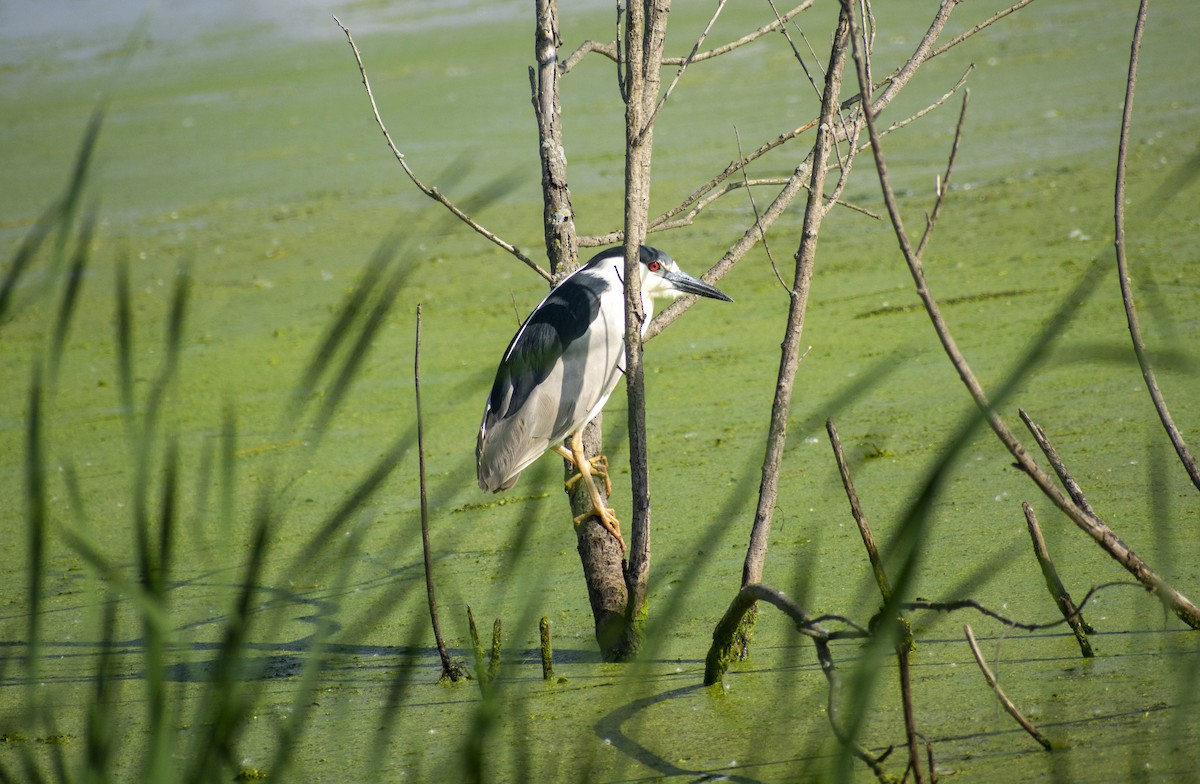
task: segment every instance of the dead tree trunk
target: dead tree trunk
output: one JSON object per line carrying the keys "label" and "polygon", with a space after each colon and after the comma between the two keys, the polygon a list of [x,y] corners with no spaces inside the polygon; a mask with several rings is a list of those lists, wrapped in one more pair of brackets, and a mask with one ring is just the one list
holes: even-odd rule
{"label": "dead tree trunk", "polygon": [[646,318],[641,301],[640,268],[640,247],[646,235],[649,205],[653,140],[653,115],[658,99],[663,51],[670,0],[646,0],[631,3],[627,9],[624,95],[626,99],[626,152],[624,230],[625,243],[626,371],[633,512],[629,559],[625,574],[628,597],[626,633],[620,657],[632,655],[640,645],[649,573],[651,511],[645,431],[645,402],[642,357],[642,326]]}
{"label": "dead tree trunk", "polygon": [[[535,46],[537,66],[530,74],[533,91],[533,104],[538,126],[544,208],[544,234],[547,254],[555,283],[559,282],[578,267],[577,239],[568,183],[561,114],[559,80],[561,74],[558,53],[560,42],[556,0],[537,0]],[[607,659],[618,646],[623,635],[627,593],[622,568],[622,554],[615,540],[593,515],[577,526],[577,545],[594,619],[597,643]],[[601,418],[597,417],[585,430],[583,442],[588,456],[600,454],[602,445]],[[578,482],[570,497],[572,518],[585,514],[593,507],[585,484]],[[569,477],[576,469],[566,461],[565,476]],[[603,499],[604,485],[598,487]]]}
{"label": "dead tree trunk", "polygon": [[829,157],[833,146],[834,118],[839,108],[842,72],[846,57],[848,21],[843,11],[835,31],[822,97],[821,113],[812,155],[812,170],[800,242],[795,257],[794,281],[789,293],[791,299],[772,408],[766,453],[764,457],[758,504],[743,572],[742,586],[761,582],[772,518],[777,496],[780,468],[787,436],[787,425],[793,388],[800,357],[800,346],[820,227],[831,205],[825,198],[824,189]]}

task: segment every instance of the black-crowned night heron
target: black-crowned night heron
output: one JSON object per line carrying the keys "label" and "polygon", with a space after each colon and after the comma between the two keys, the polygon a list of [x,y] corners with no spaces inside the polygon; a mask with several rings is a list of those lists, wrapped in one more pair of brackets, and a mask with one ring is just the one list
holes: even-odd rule
{"label": "black-crowned night heron", "polygon": [[[602,475],[611,494],[604,457],[586,459],[580,437],[585,426],[600,412],[623,374],[625,359],[625,308],[623,290],[624,249],[620,246],[603,251],[565,279],[537,306],[512,339],[501,360],[483,416],[476,448],[478,483],[483,490],[497,492],[513,487],[522,471],[550,448],[572,463],[579,473],[568,482],[568,487],[581,478],[589,492],[594,509],[576,519],[576,524],[594,513],[625,549],[614,511],[603,504],[591,474]],[[640,247],[642,304],[648,326],[654,298],[673,299],[685,293],[731,301],[722,291],[680,270],[673,258],[650,246]],[[569,450],[562,442],[569,437]]]}

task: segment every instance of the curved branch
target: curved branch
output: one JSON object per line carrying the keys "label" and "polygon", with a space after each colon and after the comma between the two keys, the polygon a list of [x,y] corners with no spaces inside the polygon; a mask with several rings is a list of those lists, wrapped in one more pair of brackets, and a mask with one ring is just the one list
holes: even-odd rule
{"label": "curved branch", "polygon": [[798,632],[812,639],[822,671],[829,685],[827,708],[827,717],[835,737],[860,760],[864,762],[881,781],[888,780],[879,762],[890,753],[890,749],[878,757],[873,757],[852,738],[843,731],[839,723],[838,693],[840,682],[829,645],[833,635],[822,627],[798,605],[780,591],[766,585],[756,583],[743,585],[713,632],[713,641],[706,658],[704,685],[709,686],[720,683],[731,659],[733,642],[744,617],[759,600],[774,606],[790,618]]}
{"label": "curved branch", "polygon": [[1033,738],[1046,750],[1050,751],[1053,747],[1050,741],[1030,722],[1023,715],[999,685],[997,679],[988,666],[977,644],[973,633],[969,625],[963,625],[964,632],[973,655],[987,683],[1010,716]]}
{"label": "curved branch", "polygon": [[1140,48],[1146,17],[1148,0],[1141,0],[1134,29],[1120,134],[1115,185],[1115,207],[1114,211],[1115,237],[1114,243],[1121,293],[1134,351],[1149,393],[1162,424],[1180,460],[1193,484],[1200,490],[1200,474],[1195,460],[1171,415],[1146,352],[1146,347],[1140,330],[1128,268],[1125,238],[1125,191],[1129,134],[1132,122],[1133,102]]}
{"label": "curved branch", "polygon": [[505,241],[470,217],[434,186],[428,186],[415,174],[408,164],[403,153],[398,149],[384,123],[379,112],[361,55],[348,29],[337,17],[333,16],[335,22],[343,32],[353,52],[372,110],[375,121],[382,132],[388,146],[408,177],[419,190],[442,205],[460,220],[478,233],[528,266],[548,282],[553,282],[553,276],[513,245]]}
{"label": "curved branch", "polygon": [[583,42],[559,67],[561,72],[565,74],[571,70],[588,54],[594,52],[601,54],[614,62],[618,62],[617,49],[615,43],[602,43],[589,39]]}
{"label": "curved branch", "polygon": [[[884,199],[901,250],[914,281],[917,293],[925,308],[940,342],[978,409],[997,437],[1017,462],[1019,468],[1028,474],[1044,495],[1117,560],[1140,582],[1155,593],[1180,619],[1193,628],[1200,628],[1200,609],[1166,582],[1132,551],[1124,547],[1119,553],[1112,548],[1121,541],[1103,522],[1074,503],[1035,462],[991,404],[985,392],[956,343],[926,282],[922,260],[910,243],[889,178],[875,121],[876,108],[864,105],[864,115]],[[854,45],[854,58],[861,90],[868,84],[863,53],[859,50],[856,36],[851,34]],[[1095,284],[1095,276],[1088,276],[1070,299],[1075,301]],[[1043,334],[1044,342],[1054,330],[1048,328]],[[849,7],[852,0],[842,0],[843,7]],[[852,16],[851,25],[857,28],[857,22]],[[946,5],[952,5],[954,0],[947,0]]]}

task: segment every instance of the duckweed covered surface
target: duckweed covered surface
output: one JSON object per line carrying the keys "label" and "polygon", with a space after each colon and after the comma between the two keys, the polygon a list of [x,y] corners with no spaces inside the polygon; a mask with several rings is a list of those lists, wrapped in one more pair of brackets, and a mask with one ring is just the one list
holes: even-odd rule
{"label": "duckweed covered surface", "polygon": [[[282,743],[292,780],[460,780],[478,763],[486,780],[872,780],[862,764],[841,759],[827,723],[827,685],[808,643],[767,609],[760,615],[751,658],[732,667],[722,689],[699,686],[710,635],[740,581],[788,298],[759,252],[722,282],[735,304],[704,302],[647,347],[648,414],[655,525],[648,654],[629,666],[600,662],[555,460],[535,464],[507,496],[482,497],[473,480],[473,439],[496,359],[545,284],[415,193],[374,128],[352,56],[334,23],[302,3],[284,24],[267,11],[181,22],[166,8],[123,54],[123,23],[37,30],[0,69],[0,236],[7,260],[64,186],[87,118],[98,104],[105,116],[85,205],[99,217],[92,253],[57,373],[46,378],[41,440],[49,473],[43,568],[31,574],[27,477],[31,379],[51,341],[60,289],[44,259],[26,277],[0,330],[0,413],[5,651],[0,689],[0,764],[11,774],[83,779],[89,708],[102,682],[115,745],[114,778],[130,781],[146,768],[153,722],[164,722],[179,760],[195,752],[252,541],[255,506],[266,495],[279,515],[253,583],[247,636],[229,685],[246,711],[227,779],[271,776]],[[885,119],[897,120],[941,95],[972,61],[971,106],[952,191],[926,260],[930,284],[979,379],[996,390],[1064,302],[1077,309],[1048,352],[1000,406],[1012,425],[1019,405],[1046,428],[1094,505],[1130,545],[1185,594],[1200,596],[1200,501],[1166,443],[1133,358],[1111,258],[1111,190],[1133,8],[1039,2],[928,65]],[[831,214],[821,241],[766,579],[812,610],[867,622],[879,605],[823,429],[835,416],[865,510],[884,543],[972,411],[921,310],[887,224],[844,209]],[[1085,609],[1098,657],[1085,661],[1063,627],[1022,633],[974,613],[914,615],[916,718],[944,777],[976,781],[1195,781],[1199,770],[1198,639],[1136,586],[1103,589]],[[388,127],[418,172],[464,202],[502,182],[500,199],[482,200],[481,221],[539,258],[541,205],[525,68],[531,62],[532,20],[499,4],[456,4],[453,16],[403,3],[337,10],[358,40]],[[1197,187],[1191,179],[1161,202],[1155,191],[1197,156],[1197,58],[1187,2],[1155,3],[1144,45],[1129,181],[1129,244],[1144,331],[1165,393],[1194,450],[1199,442]],[[1050,622],[1056,615],[1030,551],[1020,501],[1033,503],[1064,581],[1075,595],[1127,575],[1040,498],[989,433],[971,430],[934,496],[913,594],[938,601],[970,597],[1013,619]],[[818,103],[782,40],[689,70],[656,133],[654,211],[670,206],[737,155],[733,126],[748,147],[811,119]],[[444,632],[457,658],[471,660],[465,605],[486,629],[499,616],[506,635],[499,680],[489,701],[475,684],[441,685],[421,570],[415,451],[406,451],[384,483],[329,538],[314,538],[413,426],[413,310],[424,303],[422,373],[434,557]],[[393,234],[407,280],[325,432],[289,404],[308,364],[376,249]],[[565,79],[564,113],[574,201],[583,233],[612,230],[620,217],[622,114],[609,61],[593,58]],[[146,626],[119,580],[136,580],[135,499],[162,496],[169,439],[178,439],[178,512],[166,606],[166,715],[153,718]],[[118,265],[129,264],[135,406],[143,414],[162,370],[177,270],[192,283],[176,378],[166,386],[148,477],[138,480],[139,451],[121,402],[114,295]],[[920,228],[954,132],[954,102],[886,140],[910,232]],[[904,733],[894,661],[867,661],[857,642],[833,647],[850,687],[865,668],[879,671],[860,739],[900,776]],[[748,225],[750,204],[733,195],[685,230],[652,239],[693,272],[703,271]],[[970,622],[1006,692],[1056,745],[1045,753],[1002,712],[977,671],[960,629]],[[877,72],[908,56],[929,7],[878,8]],[[605,409],[618,511],[629,517],[622,391]],[[563,12],[566,44],[611,36],[611,8],[600,3]],[[882,214],[877,182],[864,156],[844,199]],[[762,8],[729,9],[709,41],[726,41],[766,21]],[[672,15],[671,51],[685,52],[708,11],[686,7]],[[785,276],[799,233],[799,213],[776,224],[771,248]],[[552,621],[557,681],[541,680],[537,620]],[[751,177],[788,174],[805,146],[754,167]],[[818,53],[827,39],[828,8],[803,25]],[[1095,259],[1106,269],[1085,300],[1069,300]],[[324,377],[303,401],[309,413],[338,393]],[[969,4],[956,12],[952,35],[990,13]],[[41,645],[28,666],[33,583]],[[113,568],[102,574],[68,537],[75,534]]]}

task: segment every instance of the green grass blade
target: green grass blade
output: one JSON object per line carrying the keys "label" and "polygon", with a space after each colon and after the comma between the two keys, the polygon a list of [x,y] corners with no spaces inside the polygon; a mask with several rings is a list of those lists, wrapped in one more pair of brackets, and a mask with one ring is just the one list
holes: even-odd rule
{"label": "green grass blade", "polygon": [[392,446],[376,463],[369,473],[363,477],[339,507],[333,511],[313,535],[296,560],[296,564],[300,568],[315,561],[317,555],[333,541],[341,530],[374,494],[415,444],[415,422],[407,431],[394,441]]}
{"label": "green grass blade", "polygon": [[369,311],[343,362],[330,383],[315,419],[314,429],[318,437],[326,430],[336,411],[358,374],[366,357],[405,283],[416,267],[412,263],[394,270],[383,286],[377,299]]}
{"label": "green grass blade", "polygon": [[78,304],[79,295],[81,291],[95,229],[96,217],[95,211],[86,216],[79,231],[69,270],[64,281],[62,296],[54,327],[49,357],[50,375],[52,385],[57,376],[58,370],[65,347],[65,343],[71,320]]}
{"label": "green grass blade", "polygon": [[128,259],[120,259],[116,266],[115,295],[115,349],[122,411],[127,419],[132,416],[134,403],[133,390],[133,329],[132,302],[129,275]]}
{"label": "green grass blade", "polygon": [[294,391],[285,422],[294,421],[311,395],[342,344],[349,334],[354,323],[365,309],[370,298],[395,254],[398,238],[393,236],[385,239],[376,249],[365,269],[361,281],[356,285],[320,342],[316,351],[306,367],[299,384]]}
{"label": "green grass blade", "polygon": [[27,513],[27,556],[29,607],[27,675],[31,686],[38,680],[41,634],[41,620],[47,519],[46,502],[45,434],[43,428],[43,393],[40,367],[35,363],[33,368],[28,400],[29,411],[27,415],[25,469]]}
{"label": "green grass blade", "polygon": [[85,781],[98,783],[112,780],[110,769],[117,743],[116,728],[113,718],[116,713],[118,704],[116,692],[118,684],[115,662],[117,618],[117,600],[110,598],[104,602],[99,658],[93,678],[93,693],[87,711],[85,730]]}
{"label": "green grass blade", "polygon": [[222,776],[220,765],[233,757],[235,741],[248,713],[253,694],[237,685],[243,674],[241,665],[251,624],[251,603],[259,588],[258,578],[269,550],[270,534],[274,527],[276,513],[272,505],[273,491],[271,482],[266,482],[260,494],[253,520],[253,531],[243,576],[224,630],[210,681],[203,700],[196,714],[195,723],[200,729],[187,757],[189,767],[177,778],[195,784],[205,784]]}
{"label": "green grass blade", "polygon": [[21,280],[35,258],[42,245],[62,220],[62,204],[56,201],[41,214],[31,230],[22,241],[13,256],[11,264],[0,286],[0,326],[2,326],[13,307],[15,293]]}
{"label": "green grass blade", "polygon": [[12,311],[16,290],[44,243],[52,235],[56,236],[55,248],[51,262],[51,270],[56,271],[60,268],[70,229],[83,194],[92,163],[105,112],[102,104],[93,111],[76,154],[75,162],[64,194],[45,210],[14,254],[13,262],[0,285],[0,325]]}

